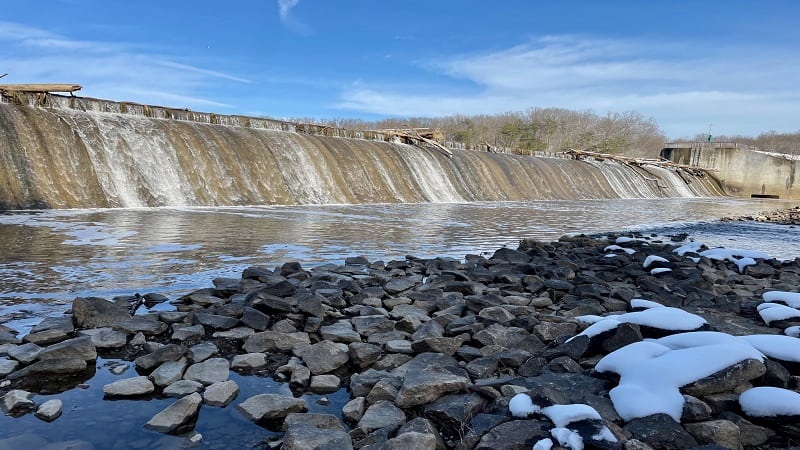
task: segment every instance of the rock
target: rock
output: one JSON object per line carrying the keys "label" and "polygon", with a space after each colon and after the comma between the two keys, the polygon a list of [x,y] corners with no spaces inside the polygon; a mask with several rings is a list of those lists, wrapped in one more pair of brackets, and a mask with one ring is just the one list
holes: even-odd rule
{"label": "rock", "polygon": [[77,359],[85,361],[94,361],[97,357],[96,349],[90,336],[85,336],[79,337],[63,341],[45,348],[40,351],[37,357],[39,360],[58,359]]}
{"label": "rock", "polygon": [[727,448],[737,450],[741,450],[742,446],[740,442],[740,431],[737,425],[727,420],[713,420],[705,422],[691,423],[685,425],[686,430],[701,444],[715,444]]}
{"label": "rock", "polygon": [[311,372],[307,367],[302,365],[297,365],[292,371],[290,379],[290,387],[297,389],[303,389],[307,388],[310,383],[311,377]]}
{"label": "rock", "polygon": [[263,420],[276,419],[283,418],[291,413],[305,411],[305,399],[297,399],[292,397],[275,394],[260,394],[249,398],[243,402],[237,405],[237,409],[243,413],[248,419],[255,422]]}
{"label": "rock", "polygon": [[507,348],[511,348],[523,340],[529,334],[526,330],[516,327],[508,327],[498,324],[493,324],[485,329],[480,331],[473,336],[473,339],[485,346],[495,345]]}
{"label": "rock", "polygon": [[537,336],[545,342],[551,342],[562,336],[568,335],[571,336],[575,335],[577,331],[577,324],[570,322],[542,322],[539,324],[534,326],[534,331]]}
{"label": "rock", "polygon": [[403,408],[420,405],[432,402],[445,393],[456,392],[464,389],[471,384],[469,378],[463,375],[455,373],[443,367],[431,366],[419,371],[409,371],[403,379],[403,383],[396,400],[397,405]]}
{"label": "rock", "polygon": [[156,336],[168,331],[168,325],[160,321],[141,316],[134,316],[132,318],[116,323],[113,328],[124,332],[128,335],[134,335],[137,333],[141,333],[147,336]]}
{"label": "rock", "polygon": [[337,417],[331,414],[299,413],[293,413],[286,416],[282,428],[284,431],[294,426],[303,425],[321,429],[346,431]]}
{"label": "rock", "polygon": [[666,414],[657,414],[646,417],[634,419],[624,426],[624,430],[632,434],[633,437],[645,443],[656,450],[662,449],[666,450],[678,448],[692,448],[698,445],[697,441],[676,421]]}
{"label": "rock", "polygon": [[168,386],[182,378],[187,366],[186,358],[182,358],[176,361],[167,361],[163,363],[151,373],[149,377],[155,385],[162,387]]}
{"label": "rock", "polygon": [[217,338],[223,339],[238,340],[244,340],[256,333],[252,328],[246,327],[236,327],[229,330],[221,331],[217,331],[212,334],[212,337]]}
{"label": "rock", "polygon": [[126,397],[146,395],[154,392],[154,384],[145,376],[140,376],[119,380],[103,386],[103,392],[105,397]]}
{"label": "rock", "polygon": [[295,351],[297,356],[301,357],[310,370],[313,375],[325,374],[338,368],[348,362],[349,358],[349,350],[347,345],[328,341],[323,341],[313,345],[298,347]]}
{"label": "rock", "polygon": [[169,433],[178,430],[191,422],[191,421],[197,414],[200,408],[202,401],[200,394],[194,393],[180,399],[157,414],[145,424],[145,428],[164,433]]}
{"label": "rock", "polygon": [[203,326],[198,324],[199,325],[185,326],[179,326],[173,325],[173,333],[171,339],[174,341],[184,342],[189,340],[202,338],[205,334],[205,330]]}
{"label": "rock", "polygon": [[329,393],[336,392],[340,386],[340,379],[333,375],[316,375],[311,377],[310,381],[309,390],[316,393]]}
{"label": "rock", "polygon": [[17,345],[8,349],[8,356],[21,362],[24,364],[29,364],[35,361],[42,349],[39,345],[32,343],[24,343],[26,344]]}
{"label": "rock", "polygon": [[736,425],[740,431],[740,442],[743,447],[757,447],[765,444],[775,435],[775,431],[752,423],[742,417],[730,412],[724,412],[719,415],[719,419],[730,421]]}
{"label": "rock", "polygon": [[249,370],[261,368],[267,365],[267,355],[263,353],[248,353],[234,356],[231,362],[231,369],[244,369]]}
{"label": "rock", "polygon": [[195,363],[199,363],[206,360],[212,356],[217,354],[219,350],[216,345],[210,342],[201,342],[189,348],[188,355],[191,361]]}
{"label": "rock", "polygon": [[684,395],[684,405],[681,418],[681,423],[690,422],[697,422],[709,419],[712,416],[713,412],[709,405],[697,398],[689,395]]}
{"label": "rock", "polygon": [[437,440],[435,435],[430,433],[408,432],[399,435],[389,440],[384,448],[388,450],[406,450],[410,449],[421,450],[436,450],[437,446]]}
{"label": "rock", "polygon": [[632,343],[641,341],[643,338],[638,325],[630,323],[621,323],[615,330],[613,336],[603,341],[601,345],[604,352],[607,354]]}
{"label": "rock", "polygon": [[79,331],[81,335],[87,335],[91,337],[92,342],[96,348],[107,349],[114,349],[124,347],[128,341],[125,333],[113,329],[109,327],[104,327],[102,328],[96,328]]}
{"label": "rock", "polygon": [[51,422],[57,418],[62,414],[62,401],[58,399],[52,399],[47,401],[39,406],[34,414],[36,417],[47,422]]}
{"label": "rock", "polygon": [[27,380],[30,377],[35,377],[49,375],[67,375],[74,374],[86,371],[87,367],[86,361],[76,358],[59,358],[55,359],[49,359],[38,361],[24,368],[12,373],[6,377],[10,380],[23,379]]}
{"label": "rock", "polygon": [[32,328],[29,334],[23,338],[23,342],[30,342],[39,345],[45,345],[63,341],[74,331],[74,326],[71,317],[46,317],[39,324]]}
{"label": "rock", "polygon": [[404,412],[392,403],[387,401],[380,401],[368,407],[359,422],[357,426],[365,432],[369,433],[375,430],[385,428],[396,429],[406,422],[406,416]]}
{"label": "rock", "polygon": [[236,398],[239,392],[239,387],[237,383],[231,379],[227,381],[219,382],[212,384],[206,388],[203,394],[203,402],[208,405],[223,408]]}
{"label": "rock", "polygon": [[130,318],[127,308],[121,305],[96,297],[86,297],[88,298],[77,297],[73,302],[72,309],[73,319],[77,327],[82,328],[89,328],[110,327],[115,325]]}
{"label": "rock", "polygon": [[229,364],[227,360],[223,358],[213,358],[203,362],[194,364],[188,367],[184,375],[184,379],[199,382],[207,386],[214,383],[228,380],[229,374]]}
{"label": "rock", "polygon": [[362,418],[366,408],[366,401],[365,397],[356,397],[345,404],[342,409],[342,418],[348,421],[353,422],[357,422]]}
{"label": "rock", "polygon": [[18,361],[11,360],[3,356],[0,360],[0,379],[15,371],[19,365]]}
{"label": "rock", "polygon": [[245,351],[253,353],[258,352],[268,353],[285,352],[291,351],[297,345],[310,344],[311,342],[307,333],[299,332],[284,333],[275,331],[265,331],[254,334],[247,338],[243,347]]}
{"label": "rock", "polygon": [[440,337],[429,337],[411,343],[411,348],[414,353],[430,352],[439,353],[451,356],[454,355],[462,343],[462,339],[458,338]]}
{"label": "rock", "polygon": [[513,420],[496,426],[483,436],[474,448],[476,450],[519,450],[532,448],[535,443],[543,439],[550,438],[550,430],[552,425],[547,422],[542,422],[535,420]]}
{"label": "rock", "polygon": [[393,339],[386,342],[386,350],[391,353],[410,354],[414,354],[414,350],[412,348],[412,342],[404,339]]}
{"label": "rock", "polygon": [[220,315],[219,315],[196,312],[191,314],[193,324],[199,324],[217,330],[225,330],[230,329],[238,325],[240,321],[236,318]]}
{"label": "rock", "polygon": [[340,343],[348,344],[361,342],[361,337],[359,333],[354,330],[351,323],[345,320],[341,320],[331,325],[320,327],[320,334],[323,340],[327,340]]}
{"label": "rock", "polygon": [[381,347],[373,344],[358,342],[354,342],[348,345],[349,352],[348,353],[350,362],[360,368],[365,368],[375,363],[381,357]]}
{"label": "rock", "polygon": [[700,397],[729,391],[741,384],[766,374],[766,367],[761,361],[753,359],[747,359],[699,380],[682,387],[681,391],[686,394]]}
{"label": "rock", "polygon": [[468,394],[454,394],[444,396],[429,404],[424,407],[425,416],[439,423],[461,428],[465,427],[472,419],[472,418],[483,410],[487,403],[486,399],[475,393]]}
{"label": "rock", "polygon": [[249,306],[245,306],[243,309],[243,313],[241,319],[240,319],[243,324],[257,331],[263,331],[268,328],[270,320],[269,316]]}
{"label": "rock", "polygon": [[348,433],[342,430],[320,428],[300,423],[302,424],[294,424],[288,428],[284,436],[281,448],[283,450],[334,449],[351,450],[353,449],[352,439]]}
{"label": "rock", "polygon": [[405,278],[394,278],[388,282],[384,286],[384,290],[391,295],[395,295],[410,289],[414,287],[417,283],[411,279]]}
{"label": "rock", "polygon": [[163,391],[163,394],[168,397],[182,397],[199,391],[203,386],[202,384],[195,381],[187,380],[178,380],[165,388]]}
{"label": "rock", "polygon": [[2,398],[2,403],[0,403],[4,412],[14,414],[33,408],[34,404],[33,400],[34,394],[30,392],[15,389],[7,392]]}
{"label": "rock", "polygon": [[149,354],[138,357],[134,361],[137,368],[145,371],[149,371],[155,368],[164,362],[177,360],[186,354],[187,350],[184,346],[176,344],[168,344],[161,347]]}
{"label": "rock", "polygon": [[371,404],[381,400],[388,400],[394,402],[400,387],[400,381],[392,377],[388,377],[380,380],[374,385],[367,396],[367,402]]}

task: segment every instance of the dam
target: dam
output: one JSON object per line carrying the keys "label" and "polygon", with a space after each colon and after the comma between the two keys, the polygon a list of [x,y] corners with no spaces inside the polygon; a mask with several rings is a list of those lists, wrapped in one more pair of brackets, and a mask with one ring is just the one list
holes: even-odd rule
{"label": "dam", "polygon": [[676,163],[706,168],[714,171],[714,175],[731,195],[742,197],[794,199],[800,198],[800,188],[797,184],[800,180],[800,173],[798,173],[798,155],[792,155],[760,151],[756,148],[731,142],[706,143],[702,142],[667,143],[660,156]]}
{"label": "dam", "polygon": [[112,101],[50,94],[18,92],[0,102],[0,209],[126,208],[151,207],[402,203],[692,197],[724,196],[724,190],[714,178],[701,172],[644,164],[636,165],[607,160],[527,156],[459,150],[446,153],[433,148],[386,141],[387,137],[379,132],[345,130],[259,118],[222,115]]}

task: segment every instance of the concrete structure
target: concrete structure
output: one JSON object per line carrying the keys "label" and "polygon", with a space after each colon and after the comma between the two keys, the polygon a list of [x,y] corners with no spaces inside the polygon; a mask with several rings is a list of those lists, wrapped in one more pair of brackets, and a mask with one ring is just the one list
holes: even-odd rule
{"label": "concrete structure", "polygon": [[714,170],[713,175],[720,180],[731,195],[745,197],[762,197],[789,199],[800,199],[800,174],[798,170],[800,156],[759,151],[753,147],[730,142],[710,143],[667,143],[662,151],[661,156],[676,163],[696,166]]}

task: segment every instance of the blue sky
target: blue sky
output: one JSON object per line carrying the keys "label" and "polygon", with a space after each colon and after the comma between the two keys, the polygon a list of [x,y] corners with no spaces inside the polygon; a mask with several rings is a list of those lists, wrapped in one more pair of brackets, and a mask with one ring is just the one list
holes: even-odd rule
{"label": "blue sky", "polygon": [[633,110],[655,118],[668,137],[674,138],[707,132],[710,123],[714,134],[755,134],[770,130],[792,132],[800,130],[800,2],[790,0],[742,1],[598,1],[340,0],[269,0],[213,1],[5,0],[0,15],[0,73],[10,73],[1,83],[65,82],[83,84],[82,95],[226,113],[279,117],[354,117],[370,120],[384,117],[495,113],[524,110],[531,107],[558,107],[607,113]]}

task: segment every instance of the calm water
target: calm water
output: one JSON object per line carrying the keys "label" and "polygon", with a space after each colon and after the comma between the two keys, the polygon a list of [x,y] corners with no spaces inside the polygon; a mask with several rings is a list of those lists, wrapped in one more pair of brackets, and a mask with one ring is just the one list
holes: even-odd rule
{"label": "calm water", "polygon": [[[800,242],[794,228],[752,223],[723,223],[710,220],[729,215],[746,214],[797,205],[791,202],[720,199],[668,199],[654,200],[559,201],[528,203],[440,204],[190,209],[78,210],[0,214],[0,321],[23,332],[46,315],[63,313],[76,295],[114,296],[158,291],[173,297],[192,289],[209,287],[214,276],[238,277],[242,269],[253,264],[274,265],[297,259],[307,266],[329,262],[342,262],[346,256],[361,255],[386,261],[410,254],[423,257],[490,253],[502,246],[515,247],[521,238],[556,239],[565,234],[649,230],[666,235],[684,231],[707,244],[764,250],[783,260],[800,256]],[[103,401],[102,386],[119,378],[137,375],[132,368],[119,376],[109,373],[106,360],[98,359],[96,376],[86,382],[88,387],[34,399],[39,404],[55,396],[64,402],[64,415],[52,423],[44,423],[30,414],[18,419],[0,415],[0,440],[29,432],[51,440],[89,439],[96,448],[179,448],[185,439],[148,431],[141,427],[148,419],[173,401],[168,399]],[[287,387],[268,379],[231,374],[243,389],[235,403],[224,409],[203,407],[195,429],[205,437],[201,448],[253,447],[271,432],[245,420],[233,405],[250,396],[265,392],[289,392]],[[307,396],[310,411],[338,413],[349,395],[344,390],[328,396],[332,403],[327,406],[316,403],[320,396]]]}

